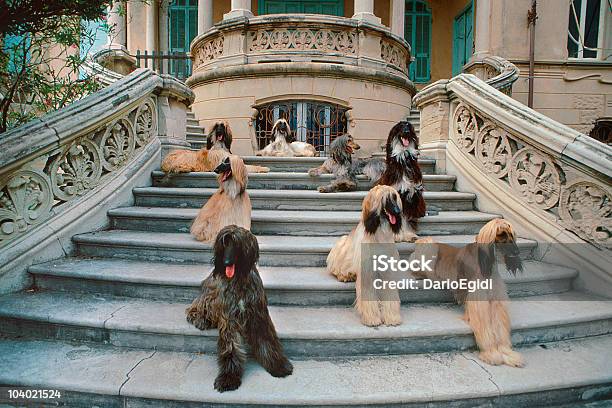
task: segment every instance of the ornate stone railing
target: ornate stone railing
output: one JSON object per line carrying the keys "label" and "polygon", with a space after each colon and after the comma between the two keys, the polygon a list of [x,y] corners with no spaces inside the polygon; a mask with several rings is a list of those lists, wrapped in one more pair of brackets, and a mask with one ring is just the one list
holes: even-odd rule
{"label": "ornate stone railing", "polygon": [[82,68],[88,76],[95,76],[96,78],[102,85],[107,86],[123,78],[123,75],[121,74],[106,68],[94,61],[90,60],[87,60],[83,63]]}
{"label": "ornate stone railing", "polygon": [[498,56],[490,56],[482,59],[470,62],[465,68],[465,72],[474,74],[488,84],[506,94],[511,96],[513,83],[518,79],[520,71],[514,64]]}
{"label": "ornate stone railing", "polygon": [[[138,70],[95,93],[69,106],[35,120],[0,136],[0,262],[0,277],[11,268],[15,270],[32,261],[24,257],[35,248],[41,249],[50,237],[54,240],[69,239],[70,235],[61,232],[76,224],[86,225],[88,216],[113,197],[118,197],[119,190],[130,188],[132,176],[151,170],[159,161],[161,145],[174,145],[184,135],[186,108],[193,100],[193,93],[177,80],[169,76],[160,76],[148,70]],[[151,175],[143,174],[147,181]]]}
{"label": "ornate stone railing", "polygon": [[194,60],[194,73],[220,66],[252,64],[267,62],[323,62],[377,68],[400,73],[407,77],[410,58],[410,46],[405,40],[393,34],[384,27],[346,18],[329,16],[303,14],[305,15],[272,15],[223,21],[204,34],[196,38],[192,43],[191,54]]}

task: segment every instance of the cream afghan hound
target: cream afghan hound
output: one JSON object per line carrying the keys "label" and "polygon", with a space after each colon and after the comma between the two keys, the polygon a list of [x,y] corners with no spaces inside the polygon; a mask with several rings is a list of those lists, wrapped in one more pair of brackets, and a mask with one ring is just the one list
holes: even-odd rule
{"label": "cream afghan hound", "polygon": [[198,241],[212,242],[223,227],[230,225],[237,225],[250,231],[251,221],[251,202],[246,190],[248,179],[246,168],[242,159],[235,155],[230,155],[220,164],[214,170],[218,175],[219,188],[200,210],[191,227],[191,233]]}
{"label": "cream afghan hound", "polygon": [[419,257],[423,255],[435,262],[431,272],[420,272],[413,274],[419,278],[426,278],[438,281],[443,280],[455,281],[461,279],[471,281],[492,279],[492,288],[488,290],[478,290],[471,292],[464,290],[457,290],[452,293],[459,304],[464,304],[465,312],[463,318],[471,328],[480,351],[479,358],[486,363],[493,365],[504,364],[515,367],[522,367],[524,363],[522,356],[512,349],[510,319],[507,308],[508,297],[505,283],[497,271],[497,252],[503,256],[506,268],[514,275],[523,269],[519,251],[511,224],[504,219],[496,219],[487,223],[480,231],[474,243],[461,248],[434,242],[432,238],[424,238],[416,241],[416,249],[412,257]]}
{"label": "cream afghan hound", "polygon": [[[161,169],[170,176],[177,173],[198,172],[208,172],[212,170],[227,157],[231,154],[231,146],[233,138],[231,129],[229,123],[225,122],[216,122],[207,136],[207,147],[196,151],[192,150],[176,150],[169,153],[162,162]],[[246,165],[248,173],[266,173],[270,171],[268,167],[252,165]]]}
{"label": "cream afghan hound", "polygon": [[[361,220],[349,235],[341,237],[330,252],[327,258],[327,271],[343,282],[356,281],[356,298],[355,307],[360,315],[362,324],[369,326],[390,325],[401,325],[399,292],[388,290],[376,292],[373,283],[376,278],[375,273],[366,268],[362,268],[362,244],[392,244],[394,255],[399,260],[399,255],[394,245],[394,236],[401,228],[402,201],[396,190],[389,186],[375,186],[368,193],[363,202]],[[364,262],[365,266],[371,262]]]}
{"label": "cream afghan hound", "polygon": [[296,157],[313,157],[317,155],[316,149],[309,143],[298,141],[292,141],[291,130],[288,122],[284,119],[278,119],[273,126],[272,133],[274,140],[263,149],[255,153],[259,156]]}

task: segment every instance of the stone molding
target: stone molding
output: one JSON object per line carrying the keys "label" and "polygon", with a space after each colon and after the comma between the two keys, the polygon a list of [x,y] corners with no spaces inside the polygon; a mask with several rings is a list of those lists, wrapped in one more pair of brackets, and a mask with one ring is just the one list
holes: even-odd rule
{"label": "stone molding", "polygon": [[514,64],[498,56],[488,56],[481,59],[476,59],[469,62],[464,69],[465,72],[474,74],[491,86],[510,96],[512,95],[512,84],[519,78],[520,70]]}

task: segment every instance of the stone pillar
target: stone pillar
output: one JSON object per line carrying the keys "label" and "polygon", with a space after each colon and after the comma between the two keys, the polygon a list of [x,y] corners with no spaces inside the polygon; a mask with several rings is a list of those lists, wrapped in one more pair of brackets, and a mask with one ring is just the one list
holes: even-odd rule
{"label": "stone pillar", "polygon": [[125,16],[126,6],[124,2],[113,2],[112,7],[108,9],[108,20],[109,30],[107,42],[108,48],[118,48],[127,46],[127,35],[126,14]]}
{"label": "stone pillar", "polygon": [[158,4],[156,0],[152,0],[147,4],[145,5],[146,21],[146,27],[145,31],[146,37],[146,50],[150,53],[156,50],[157,28],[158,23],[157,18],[157,4]]}
{"label": "stone pillar", "polygon": [[160,2],[159,15],[159,21],[158,25],[159,29],[159,51],[164,52],[168,52],[169,48],[169,29],[168,14],[169,0],[163,0]]}
{"label": "stone pillar", "polygon": [[355,19],[375,24],[381,24],[381,19],[374,15],[374,0],[355,0],[354,5],[354,14],[352,18]]}
{"label": "stone pillar", "polygon": [[392,33],[404,39],[405,8],[405,0],[391,0],[391,29]]}
{"label": "stone pillar", "polygon": [[212,27],[213,23],[213,0],[198,0],[198,35],[202,34]]}
{"label": "stone pillar", "polygon": [[491,0],[477,0],[476,4],[475,35],[474,41],[475,47],[474,57],[477,58],[486,56],[490,54],[490,30],[491,8]]}
{"label": "stone pillar", "polygon": [[224,20],[241,17],[249,18],[254,16],[251,10],[251,0],[231,0],[231,11],[223,16]]}

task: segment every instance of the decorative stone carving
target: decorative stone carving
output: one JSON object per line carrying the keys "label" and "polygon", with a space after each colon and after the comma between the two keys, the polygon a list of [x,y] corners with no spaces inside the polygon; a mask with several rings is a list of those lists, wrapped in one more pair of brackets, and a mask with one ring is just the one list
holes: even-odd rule
{"label": "decorative stone carving", "polygon": [[476,143],[479,130],[479,124],[476,115],[472,109],[466,105],[460,104],[455,111],[453,119],[453,126],[455,138],[458,145],[461,149],[467,152],[471,152],[474,148]]}
{"label": "decorative stone carving", "polygon": [[554,206],[558,203],[559,199],[561,183],[561,179],[558,171],[551,159],[533,148],[528,147],[518,151],[512,160],[510,167],[510,183],[514,190],[528,203],[545,210]]}
{"label": "decorative stone carving", "polygon": [[564,188],[561,194],[559,205],[559,212],[562,222],[566,228],[572,231],[582,238],[586,240],[595,242],[609,248],[612,248],[612,192],[609,188],[605,188],[592,182],[586,181],[579,181]]}
{"label": "decorative stone carving", "polygon": [[346,30],[342,31],[338,30],[306,28],[279,28],[277,29],[262,29],[248,32],[247,37],[249,52],[260,52],[270,50],[309,50],[325,52],[336,52],[345,55],[353,55],[357,53],[357,46],[358,42],[357,33],[351,30]]}
{"label": "decorative stone carving", "polygon": [[139,107],[136,113],[135,121],[136,141],[136,145],[139,147],[147,144],[156,133],[157,129],[157,116],[154,110],[155,106],[153,101],[149,99]]}
{"label": "decorative stone carving", "polygon": [[48,178],[44,174],[31,170],[19,170],[0,182],[0,242],[4,243],[9,239],[27,230],[47,218],[53,203],[53,196]]}
{"label": "decorative stone carving", "polygon": [[408,59],[408,55],[405,49],[385,39],[381,39],[380,42],[381,54],[381,58],[386,62],[399,68],[402,72],[407,73]]}
{"label": "decorative stone carving", "polygon": [[496,126],[489,124],[482,129],[478,135],[476,147],[476,156],[486,172],[500,178],[504,177],[507,173],[509,169],[509,164],[512,159],[513,155],[516,150],[515,143],[510,141],[508,132]]}
{"label": "decorative stone carving", "polygon": [[84,194],[88,191],[96,186],[101,176],[102,172],[101,154],[97,146],[91,141],[87,139],[82,139],[75,142],[67,148],[64,151],[60,156],[53,161],[50,170],[51,183],[54,195],[60,200],[64,201],[68,201],[73,198]]}
{"label": "decorative stone carving", "polygon": [[211,61],[223,55],[224,43],[224,38],[222,35],[205,42],[198,50],[196,54],[195,61],[195,65],[196,67],[209,61]]}
{"label": "decorative stone carving", "polygon": [[114,171],[124,166],[131,157],[135,147],[135,140],[134,131],[131,123],[126,119],[119,119],[108,126],[101,140],[102,156],[102,161],[104,168],[108,171]]}

